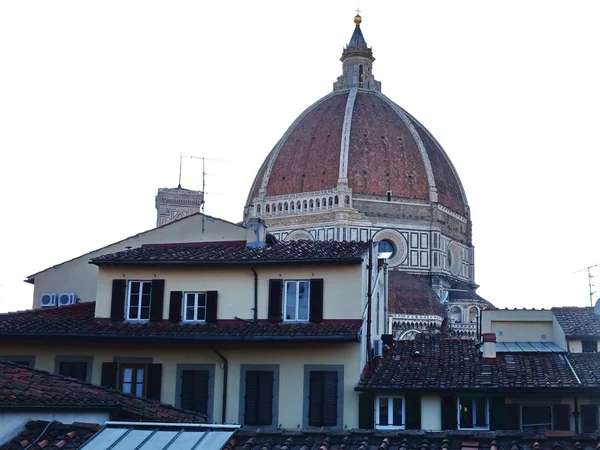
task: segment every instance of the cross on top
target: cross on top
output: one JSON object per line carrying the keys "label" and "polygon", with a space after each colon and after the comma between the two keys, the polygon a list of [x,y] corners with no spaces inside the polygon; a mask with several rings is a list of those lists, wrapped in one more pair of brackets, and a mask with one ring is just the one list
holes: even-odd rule
{"label": "cross on top", "polygon": [[360,11],[358,7],[357,7],[356,11],[357,15],[360,15]]}

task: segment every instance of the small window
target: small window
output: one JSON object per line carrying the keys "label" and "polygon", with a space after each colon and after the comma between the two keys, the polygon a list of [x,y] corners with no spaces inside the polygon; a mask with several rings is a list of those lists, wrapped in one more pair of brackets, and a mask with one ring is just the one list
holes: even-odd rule
{"label": "small window", "polygon": [[530,431],[539,433],[543,433],[552,429],[552,408],[548,405],[542,406],[522,406],[522,431]]}
{"label": "small window", "polygon": [[460,308],[456,306],[455,306],[451,308],[450,315],[453,322],[457,323],[461,323],[462,321],[462,312]]}
{"label": "small window", "polygon": [[245,373],[245,390],[244,413],[244,425],[257,426],[265,426],[272,425],[273,419],[274,376],[273,370],[247,370]]}
{"label": "small window", "polygon": [[399,396],[388,396],[384,397],[377,397],[375,407],[375,420],[377,429],[405,429],[405,424],[404,418],[405,416],[405,407],[404,398]]}
{"label": "small window", "polygon": [[396,248],[392,241],[387,239],[382,239],[384,240],[379,241],[378,248],[378,252],[379,254],[386,253],[391,253],[391,256],[387,259],[390,259],[394,257],[396,253]]}
{"label": "small window", "polygon": [[458,429],[488,429],[489,425],[488,402],[487,397],[480,397],[460,396],[458,399],[458,411],[459,415],[458,420]]}
{"label": "small window", "polygon": [[127,318],[129,320],[149,320],[150,316],[151,292],[152,281],[129,281],[128,297]]}
{"label": "small window", "polygon": [[285,281],[284,286],[284,307],[285,321],[299,321],[301,322],[309,320],[310,280],[299,280],[295,281]]}
{"label": "small window", "polygon": [[87,361],[63,361],[58,363],[58,373],[61,375],[66,376],[84,381],[87,379],[88,365]]}
{"label": "small window", "polygon": [[209,370],[181,370],[181,395],[180,408],[198,412],[202,414],[208,415],[209,411],[209,386],[210,374]]}
{"label": "small window", "polygon": [[120,389],[123,393],[130,394],[139,397],[144,397],[146,388],[147,366],[146,364],[120,364]]}
{"label": "small window", "polygon": [[334,427],[338,425],[338,371],[309,371],[309,378],[308,415],[308,425],[312,427]]}
{"label": "small window", "polygon": [[598,350],[598,345],[596,340],[582,340],[582,352],[585,353],[596,353]]}
{"label": "small window", "polygon": [[184,321],[198,321],[202,322],[206,321],[206,292],[186,292],[184,295]]}
{"label": "small window", "polygon": [[257,206],[257,213],[260,214],[261,212],[261,206],[259,203]]}

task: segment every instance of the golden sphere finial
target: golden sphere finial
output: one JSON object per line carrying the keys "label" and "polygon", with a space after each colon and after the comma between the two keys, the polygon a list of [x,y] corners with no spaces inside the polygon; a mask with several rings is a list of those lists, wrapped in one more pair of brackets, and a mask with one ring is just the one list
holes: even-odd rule
{"label": "golden sphere finial", "polygon": [[355,26],[360,26],[361,22],[362,22],[362,18],[359,13],[360,13],[360,11],[357,7],[356,12],[357,13],[356,16],[354,18],[354,23],[357,25]]}

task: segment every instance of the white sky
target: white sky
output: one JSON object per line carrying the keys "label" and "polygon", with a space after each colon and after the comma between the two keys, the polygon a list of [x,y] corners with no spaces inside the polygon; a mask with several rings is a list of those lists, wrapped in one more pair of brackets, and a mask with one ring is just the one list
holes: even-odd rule
{"label": "white sky", "polygon": [[[30,307],[33,289],[22,281],[27,275],[154,226],[156,188],[177,186],[179,152],[218,159],[207,163],[207,214],[239,222],[248,189],[260,164],[289,125],[308,105],[329,92],[341,71],[340,54],[353,32],[354,3],[346,1],[220,1],[6,1],[0,4],[0,312]],[[600,121],[600,61],[598,57],[600,4],[596,1],[361,1],[362,31],[376,58],[374,74],[383,84],[383,92],[422,122],[442,144],[459,172],[471,205],[479,293],[499,307],[549,307],[555,305],[589,305],[587,274],[572,272],[600,262],[597,129]],[[202,187],[198,160],[184,160],[183,187],[197,189]]]}

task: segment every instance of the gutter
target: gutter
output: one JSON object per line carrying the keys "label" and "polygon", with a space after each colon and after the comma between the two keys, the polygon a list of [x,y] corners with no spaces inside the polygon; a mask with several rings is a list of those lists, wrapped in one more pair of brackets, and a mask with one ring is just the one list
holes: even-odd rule
{"label": "gutter", "polygon": [[209,346],[210,349],[221,358],[223,365],[223,382],[222,405],[222,423],[225,424],[226,420],[227,396],[228,372],[228,361],[226,357],[221,353],[213,347]]}
{"label": "gutter", "polygon": [[343,265],[358,264],[362,263],[362,257],[351,257],[353,258],[333,259],[317,259],[313,258],[309,259],[283,260],[251,260],[246,262],[237,260],[227,261],[200,261],[196,260],[188,261],[169,261],[165,260],[153,261],[124,261],[106,260],[98,261],[92,260],[87,263],[98,266],[191,266],[237,266],[260,265],[297,265],[312,264]]}

